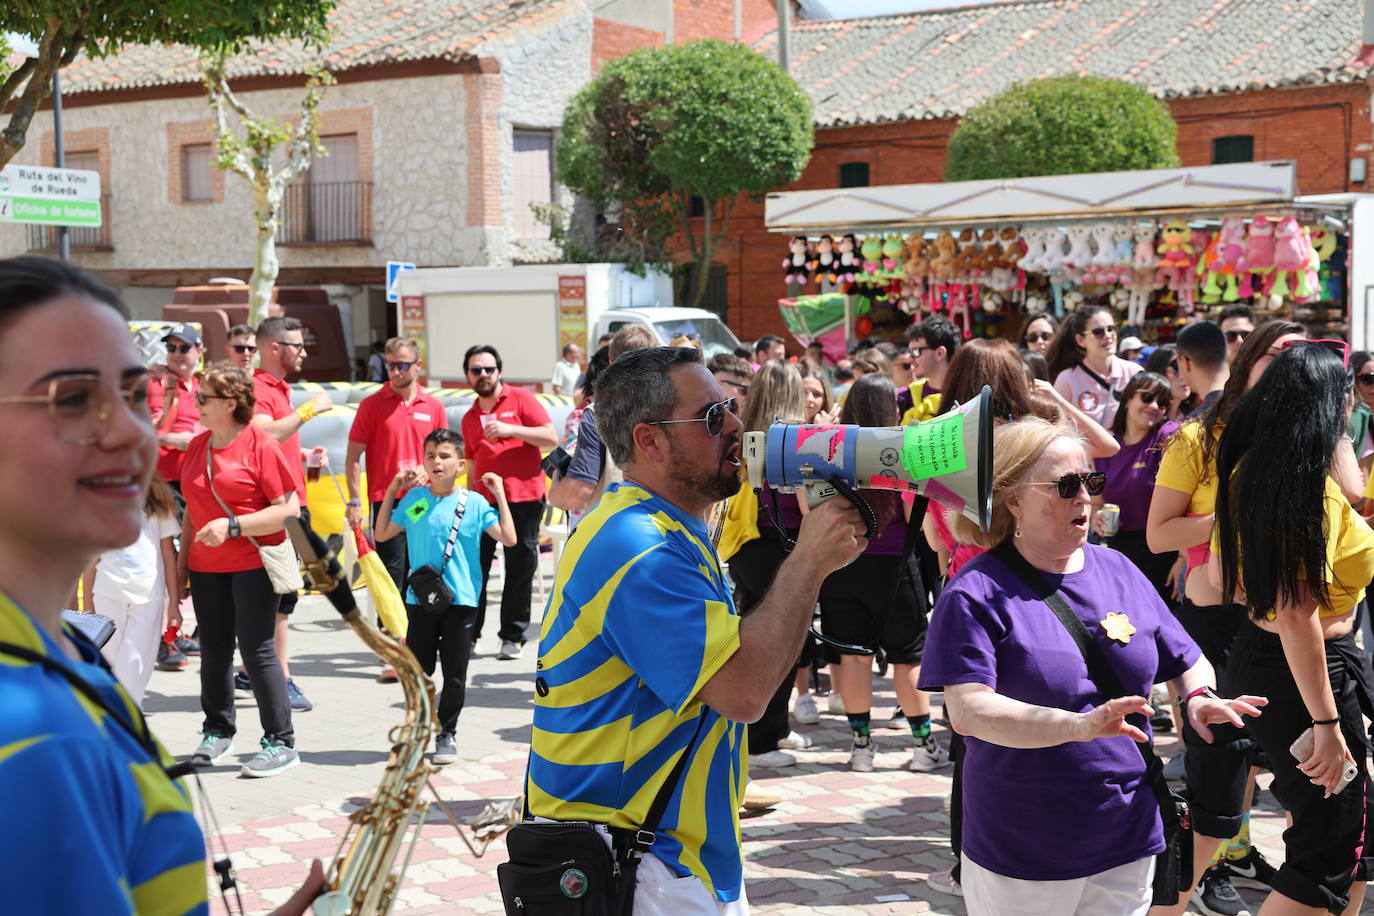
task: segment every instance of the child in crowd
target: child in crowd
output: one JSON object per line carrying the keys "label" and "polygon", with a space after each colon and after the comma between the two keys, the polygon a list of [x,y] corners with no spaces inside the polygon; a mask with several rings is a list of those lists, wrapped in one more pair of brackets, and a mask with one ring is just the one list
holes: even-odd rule
{"label": "child in crowd", "polygon": [[414,468],[400,472],[390,483],[377,518],[376,538],[380,543],[405,532],[410,572],[427,565],[439,570],[454,602],[434,612],[422,606],[412,586],[406,588],[408,627],[406,643],[428,676],[434,673],[437,656],[443,667],[443,681],[438,710],[440,728],[432,760],[438,766],[456,761],[455,727],[464,702],[466,676],[482,574],[480,563],[480,538],[484,532],[508,548],[518,541],[501,477],[487,472],[481,481],[497,498],[495,510],[481,494],[457,487],[457,479],[465,468],[462,437],[455,431],[442,427],[429,433],[424,440],[424,474]]}
{"label": "child in crowd", "polygon": [[116,675],[134,701],[140,705],[155,663],[164,626],[180,626],[179,600],[181,589],[176,573],[177,555],[174,539],[180,532],[173,491],[161,475],[155,473],[145,502],[143,526],[138,540],[128,547],[103,553],[86,577],[86,594],[91,597],[88,605],[96,612],[114,620],[116,632],[101,649]]}

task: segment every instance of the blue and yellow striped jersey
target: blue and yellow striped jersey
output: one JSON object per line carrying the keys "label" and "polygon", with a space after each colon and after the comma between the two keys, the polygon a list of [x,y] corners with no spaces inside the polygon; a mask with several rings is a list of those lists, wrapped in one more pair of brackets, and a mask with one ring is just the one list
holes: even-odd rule
{"label": "blue and yellow striped jersey", "polygon": [[[0,810],[5,811],[5,842],[0,843],[0,886],[5,888],[4,912],[16,916],[63,913],[138,914],[142,916],[176,916],[208,913],[204,840],[185,788],[166,777],[161,767],[176,762],[159,746],[161,761],[152,760],[137,738],[76,689],[61,674],[0,652]],[[137,728],[142,714],[113,676],[92,657],[79,662],[64,657],[59,647],[7,596],[0,592],[0,640],[56,658],[96,689]]]}
{"label": "blue and yellow striped jersey", "polygon": [[557,820],[585,820],[637,828],[704,717],[689,763],[660,823],[651,852],[681,876],[696,875],[720,902],[739,899],[742,881],[738,809],[747,772],[744,724],[731,722],[695,698],[699,690],[739,647],[739,621],[703,522],[639,486],[618,483],[576,527],[561,558],[551,601],[543,619],[527,792],[530,813]]}

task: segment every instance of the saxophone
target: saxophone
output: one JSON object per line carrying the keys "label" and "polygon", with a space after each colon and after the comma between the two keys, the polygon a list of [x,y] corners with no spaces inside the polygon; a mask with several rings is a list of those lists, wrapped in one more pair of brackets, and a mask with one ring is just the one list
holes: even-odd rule
{"label": "saxophone", "polygon": [[[384,916],[391,911],[432,801],[421,796],[427,786],[470,851],[480,858],[490,843],[519,821],[522,798],[490,803],[469,824],[475,844],[442,800],[430,779],[437,770],[424,759],[431,737],[437,729],[433,686],[410,651],[367,621],[357,607],[349,581],[323,542],[297,519],[287,519],[287,530],[301,558],[308,586],[324,593],[352,630],[382,661],[395,669],[404,693],[404,720],[390,731],[391,751],[382,780],[371,801],[351,814],[349,826],[326,876],[325,891],[313,902],[313,916]],[[404,846],[407,853],[398,870],[394,865]]]}

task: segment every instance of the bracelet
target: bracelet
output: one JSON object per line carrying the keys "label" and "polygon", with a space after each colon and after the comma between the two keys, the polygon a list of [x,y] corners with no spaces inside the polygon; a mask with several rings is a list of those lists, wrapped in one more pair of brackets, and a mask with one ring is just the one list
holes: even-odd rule
{"label": "bracelet", "polygon": [[228,520],[228,536],[232,538],[236,538],[241,536],[241,528],[239,520],[235,516],[230,516]]}
{"label": "bracelet", "polygon": [[1181,701],[1181,705],[1185,704],[1198,696],[1206,696],[1215,699],[1220,699],[1211,686],[1204,686],[1198,688],[1191,692]]}
{"label": "bracelet", "polygon": [[1340,720],[1339,717],[1326,720],[1312,720],[1312,726],[1322,726],[1339,724]]}
{"label": "bracelet", "polygon": [[301,422],[305,423],[312,419],[318,412],[315,406],[315,402],[312,400],[303,404],[295,410],[296,415],[300,418]]}
{"label": "bracelet", "polygon": [[347,507],[361,507],[361,499],[350,499],[347,503]]}

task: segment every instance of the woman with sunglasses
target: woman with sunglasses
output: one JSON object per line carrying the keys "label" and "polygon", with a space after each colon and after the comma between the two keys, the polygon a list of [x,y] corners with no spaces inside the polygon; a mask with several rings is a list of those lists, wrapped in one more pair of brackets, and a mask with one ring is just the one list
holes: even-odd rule
{"label": "woman with sunglasses", "polygon": [[[147,723],[92,642],[62,623],[61,613],[78,577],[101,553],[133,545],[143,523],[146,494],[159,452],[147,400],[147,374],[127,327],[127,313],[116,294],[78,269],[44,258],[0,259],[0,410],[9,444],[0,451],[0,618],[0,753],[0,799],[10,840],[0,861],[5,913],[20,916],[72,913],[126,914],[167,912],[207,914],[205,843],[184,784],[164,776],[161,769],[176,763],[148,731]],[[302,914],[324,879],[317,863],[311,883],[278,912]],[[75,868],[54,867],[54,853],[60,851]],[[34,347],[33,340],[64,340],[62,347]]]}
{"label": "woman with sunglasses", "polygon": [[[992,549],[973,560],[944,588],[932,616],[919,687],[943,691],[949,720],[966,742],[963,770],[961,881],[969,916],[1025,912],[1143,916],[1150,910],[1155,856],[1164,849],[1159,803],[1135,742],[1150,740],[1142,717],[1152,712],[1145,698],[1155,682],[1172,681],[1184,695],[1214,683],[1212,668],[1128,558],[1116,551],[1087,544],[1092,499],[1105,484],[1075,434],[1036,417],[1004,425],[994,439],[992,522],[985,532],[960,514],[950,513],[956,537]],[[1108,654],[1129,695],[1108,697],[1093,681],[1082,653],[1059,618],[1024,579],[1028,575],[1046,580],[1088,630],[1094,643]],[[1210,693],[1189,704],[1188,713],[1198,731],[1256,713],[1257,699],[1223,700]]]}
{"label": "woman with sunglasses", "polygon": [[1051,342],[1058,327],[1058,321],[1051,313],[1043,312],[1036,312],[1028,316],[1023,327],[1019,347],[1024,350],[1044,356],[1048,353]]}
{"label": "woman with sunglasses", "polygon": [[1071,403],[1101,425],[1110,426],[1117,410],[1121,393],[1132,376],[1142,371],[1142,367],[1116,355],[1117,333],[1114,315],[1110,309],[1101,305],[1084,305],[1074,312],[1058,330],[1046,356],[1055,388]]}
{"label": "woman with sunglasses", "polygon": [[[1101,495],[1094,498],[1093,530],[1113,548],[1125,554],[1155,587],[1166,604],[1170,603],[1168,580],[1176,556],[1174,552],[1153,553],[1146,543],[1146,521],[1163,444],[1178,427],[1167,419],[1171,398],[1171,388],[1167,379],[1155,373],[1143,372],[1133,377],[1124,391],[1122,405],[1113,421],[1111,432],[1122,448],[1115,456],[1094,459],[1096,469],[1107,474],[1107,484]],[[1118,526],[1114,532],[1107,530],[1101,508],[1105,503],[1119,506]]]}
{"label": "woman with sunglasses", "polygon": [[1169,383],[1171,390],[1171,398],[1168,419],[1180,422],[1192,412],[1197,406],[1199,399],[1181,375],[1174,344],[1159,345],[1146,361],[1144,368],[1146,372],[1164,376]]}
{"label": "woman with sunglasses", "polygon": [[275,650],[276,615],[280,601],[252,539],[267,547],[285,541],[284,519],[298,516],[300,509],[290,467],[274,437],[252,423],[256,401],[251,377],[242,369],[220,364],[202,372],[196,400],[207,432],[192,441],[183,464],[183,493],[187,504],[183,519],[179,566],[189,580],[201,636],[201,705],[205,715],[202,740],[189,760],[194,766],[210,767],[232,752],[236,729],[232,661],[236,641],[257,703],[263,734],[259,752],[241,767],[241,775],[268,778],[299,763],[286,680]]}
{"label": "woman with sunglasses", "polygon": [[[1369,872],[1370,827],[1365,820],[1368,740],[1362,715],[1371,705],[1367,658],[1353,640],[1354,611],[1374,573],[1374,533],[1356,514],[1328,472],[1346,427],[1347,372],[1339,357],[1319,341],[1285,347],[1231,414],[1217,452],[1217,522],[1211,542],[1213,585],[1244,600],[1246,616],[1235,639],[1224,678],[1228,690],[1262,687],[1271,702],[1264,716],[1246,726],[1268,758],[1274,777],[1271,789],[1292,819],[1284,834],[1285,860],[1270,883],[1274,890],[1260,914],[1358,913]],[[1292,747],[1305,734],[1311,747],[1302,757]]]}

